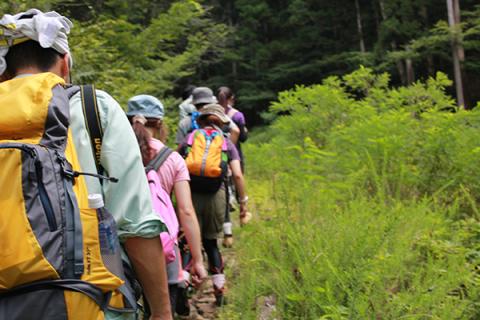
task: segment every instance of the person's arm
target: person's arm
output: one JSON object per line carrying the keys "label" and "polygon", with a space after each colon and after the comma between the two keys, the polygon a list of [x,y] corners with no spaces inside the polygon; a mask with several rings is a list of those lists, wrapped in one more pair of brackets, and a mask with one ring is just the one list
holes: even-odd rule
{"label": "person's arm", "polygon": [[163,248],[159,237],[149,238],[134,237],[126,239],[124,246],[140,283],[147,298],[151,311],[151,315],[150,320],[168,320],[172,319],[172,315],[169,300],[169,294],[167,285],[167,277],[165,259],[163,253]]}
{"label": "person's arm", "polygon": [[239,111],[235,113],[235,114],[232,118],[232,120],[236,123],[240,130],[239,141],[243,143],[244,142],[248,139],[248,130],[246,126],[246,123],[245,118],[242,112]]}
{"label": "person's arm", "polygon": [[230,127],[230,137],[229,137],[233,144],[237,144],[240,134],[240,130],[236,124],[232,121]]}
{"label": "person's arm", "polygon": [[248,198],[246,194],[244,178],[242,172],[240,162],[239,160],[232,160],[229,164],[232,171],[232,175],[234,180],[235,186],[239,196],[240,212],[240,217],[244,217],[247,213],[247,206]]}
{"label": "person's arm", "polygon": [[199,225],[195,213],[191,198],[191,193],[189,183],[188,181],[179,181],[174,184],[174,191],[177,204],[177,210],[180,222],[186,237],[192,256],[193,261],[192,270],[192,276],[196,285],[200,284],[206,279],[207,275],[203,262],[203,258],[201,250],[201,239]]}

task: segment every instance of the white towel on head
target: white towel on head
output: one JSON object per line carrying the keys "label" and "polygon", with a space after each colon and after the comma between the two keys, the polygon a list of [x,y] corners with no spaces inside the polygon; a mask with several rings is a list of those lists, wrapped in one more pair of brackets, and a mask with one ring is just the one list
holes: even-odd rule
{"label": "white towel on head", "polygon": [[[71,58],[67,35],[68,35],[73,25],[69,19],[53,11],[44,13],[37,9],[29,9],[31,10],[13,15],[6,14],[0,20],[0,40],[5,40],[5,43],[0,44],[0,76],[6,69],[5,55],[15,39],[28,38],[37,41],[44,48],[52,48],[62,54],[69,53],[71,66],[73,62]],[[21,19],[22,16],[28,16],[32,14],[32,18],[25,18]]]}

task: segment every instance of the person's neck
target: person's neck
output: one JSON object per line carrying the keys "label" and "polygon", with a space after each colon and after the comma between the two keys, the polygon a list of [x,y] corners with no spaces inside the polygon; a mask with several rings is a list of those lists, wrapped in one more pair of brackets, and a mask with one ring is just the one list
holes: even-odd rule
{"label": "person's neck", "polygon": [[[30,75],[42,73],[46,72],[39,69],[40,68],[35,67],[31,66],[33,67],[28,67],[22,68],[18,70],[15,76],[17,77],[23,75]],[[59,69],[54,67],[47,71],[48,72],[54,73],[56,75],[64,79],[63,75],[61,73]]]}
{"label": "person's neck", "polygon": [[17,72],[16,76],[18,76],[28,74],[36,74],[41,73],[43,72],[39,69],[35,67],[24,67],[26,68],[19,69]]}

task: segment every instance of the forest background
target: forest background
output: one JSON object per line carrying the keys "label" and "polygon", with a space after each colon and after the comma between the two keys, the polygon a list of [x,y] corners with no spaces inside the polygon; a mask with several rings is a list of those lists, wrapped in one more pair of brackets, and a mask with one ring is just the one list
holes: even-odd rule
{"label": "forest background", "polygon": [[[435,0],[266,1],[260,0],[213,1],[9,1],[0,3],[0,12],[15,12],[34,6],[43,9],[54,9],[74,19],[71,43],[74,56],[73,78],[76,83],[93,83],[111,93],[124,107],[129,97],[142,93],[154,94],[166,104],[167,116],[174,126],[181,94],[185,85],[231,86],[237,94],[239,108],[246,112],[249,125],[270,124],[256,129],[245,146],[250,207],[255,215],[253,222],[235,233],[235,265],[227,267],[230,304],[221,310],[220,319],[456,319],[475,320],[480,319],[480,124],[480,75],[480,7],[475,0],[462,0],[456,26],[449,27],[446,2]],[[459,108],[453,70],[455,59],[464,83],[465,108]]]}
{"label": "forest background", "polygon": [[[442,70],[453,80],[452,39],[459,45],[466,107],[472,109],[480,99],[480,62],[479,27],[480,11],[477,0],[462,0],[459,17],[460,23],[456,28],[449,28],[446,2],[435,0],[228,0],[181,1],[119,0],[8,0],[0,2],[0,13],[18,12],[31,7],[58,11],[75,21],[71,40],[75,62],[73,77],[76,83],[95,83],[109,92],[124,105],[130,96],[142,93],[152,94],[160,98],[173,112],[186,84],[204,85],[216,88],[222,85],[230,86],[237,94],[237,104],[247,115],[250,125],[263,124],[272,117],[264,113],[280,91],[289,89],[298,84],[308,85],[318,83],[327,76],[345,74],[357,69],[360,64],[379,72],[389,72],[393,85],[408,85],[417,80],[424,80]],[[453,86],[448,91],[455,95]]]}

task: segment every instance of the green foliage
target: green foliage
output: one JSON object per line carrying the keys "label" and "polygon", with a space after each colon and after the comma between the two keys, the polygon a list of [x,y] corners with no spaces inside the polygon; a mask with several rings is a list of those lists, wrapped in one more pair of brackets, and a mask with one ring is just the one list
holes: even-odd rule
{"label": "green foliage", "polygon": [[213,61],[221,51],[221,46],[217,45],[218,39],[222,39],[226,36],[227,30],[225,26],[214,23],[206,18],[204,9],[195,1],[176,1],[170,7],[167,12],[161,13],[150,21],[148,27],[133,23],[121,18],[112,19],[107,17],[100,17],[95,23],[87,22],[82,23],[74,29],[71,42],[75,59],[74,78],[76,82],[84,83],[95,82],[112,94],[124,105],[128,98],[137,94],[150,94],[163,99],[172,93],[172,84],[179,79],[191,75],[200,61]]}
{"label": "green foliage", "polygon": [[60,2],[59,0],[14,0],[16,1],[10,0],[0,2],[0,16],[3,16],[3,14],[14,14],[20,12],[25,11],[31,8],[41,8],[45,10],[48,10],[52,8],[52,6]]}
{"label": "green foliage", "polygon": [[44,10],[57,10],[73,20],[74,26],[69,40],[74,62],[72,73],[74,83],[93,83],[113,96],[124,106],[129,98],[138,94],[151,94],[166,102],[167,111],[174,119],[177,113],[176,105],[179,101],[172,96],[174,87],[180,80],[192,76],[200,64],[208,65],[218,60],[223,53],[227,36],[230,32],[226,25],[211,20],[207,12],[198,1],[190,0],[164,1],[156,3],[145,1],[128,2],[116,0],[102,2],[88,1],[77,3],[70,1],[26,1],[10,1],[0,4],[0,12],[14,13],[34,7]]}
{"label": "green foliage", "polygon": [[444,92],[451,81],[443,74],[408,87],[390,88],[388,74],[374,74],[370,68],[363,68],[341,78],[331,77],[322,84],[308,87],[300,86],[279,94],[278,101],[272,104],[271,111],[282,112],[270,128],[257,134],[246,148],[249,193],[254,199],[259,219],[243,229],[239,246],[239,274],[235,277],[232,293],[233,305],[226,310],[223,318],[255,319],[260,311],[260,297],[275,296],[277,315],[288,319],[478,319],[480,295],[478,269],[480,259],[478,242],[480,226],[480,188],[478,172],[480,143],[476,137],[480,126],[480,113],[455,109],[453,100]]}
{"label": "green foliage", "polygon": [[[448,26],[446,4],[431,0],[360,0],[358,13],[354,1],[338,0],[334,2],[325,0],[205,0],[201,1],[189,0],[134,1],[116,0],[63,0],[8,0],[0,3],[0,12],[17,12],[32,7],[48,10],[56,10],[73,19],[77,23],[72,33],[78,46],[74,48],[76,59],[83,64],[76,64],[74,76],[76,81],[92,81],[113,92],[123,104],[129,95],[141,92],[148,92],[163,98],[174,95],[178,97],[186,84],[205,85],[214,88],[227,85],[235,91],[239,108],[247,114],[250,125],[263,121],[270,122],[274,117],[265,113],[270,101],[274,100],[278,92],[300,85],[312,85],[329,76],[346,74],[355,70],[361,65],[391,74],[391,85],[406,85],[417,79],[425,80],[440,71],[452,75],[451,38],[464,46],[466,59],[462,63],[467,106],[472,108],[480,99],[477,74],[480,69],[480,7],[477,0],[461,0],[461,24],[453,29]],[[359,52],[360,37],[365,45],[366,52]],[[361,22],[363,32],[359,33],[357,19]]]}

